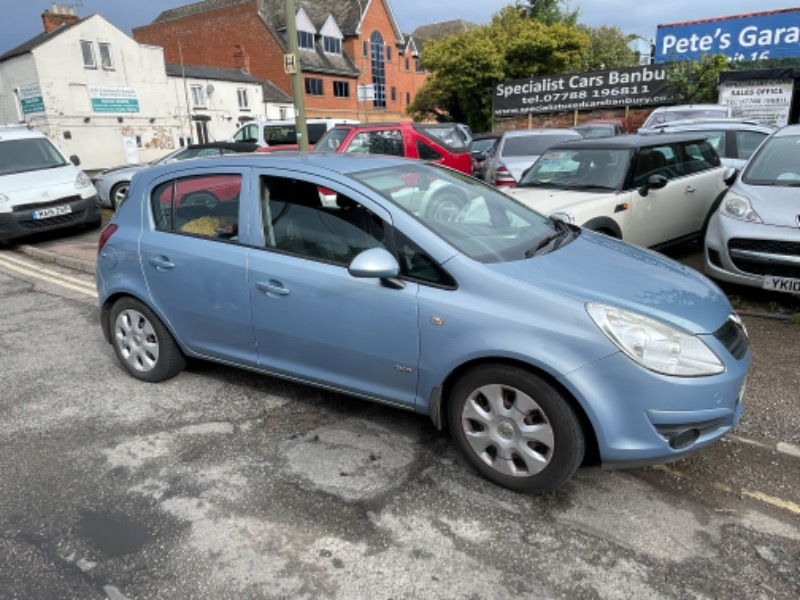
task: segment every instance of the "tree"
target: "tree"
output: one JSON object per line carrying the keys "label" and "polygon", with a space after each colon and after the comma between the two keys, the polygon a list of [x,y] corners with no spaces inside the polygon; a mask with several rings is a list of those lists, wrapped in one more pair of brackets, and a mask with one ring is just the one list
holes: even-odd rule
{"label": "tree", "polygon": [[430,74],[408,111],[416,120],[435,118],[439,120],[447,118],[468,123],[476,131],[490,128],[492,88],[498,81],[579,70],[590,42],[588,35],[575,27],[560,23],[549,25],[525,17],[519,9],[508,7],[496,13],[488,25],[476,27],[463,33],[426,43],[422,62]]}
{"label": "tree", "polygon": [[637,39],[637,35],[624,34],[617,26],[608,26],[590,27],[579,25],[579,27],[589,35],[591,41],[589,50],[585,58],[583,66],[585,70],[595,70],[621,67],[636,66],[638,56],[629,46],[630,42]]}
{"label": "tree", "polygon": [[517,0],[516,7],[526,17],[548,25],[559,23],[576,26],[581,9],[570,10],[568,0]]}
{"label": "tree", "polygon": [[720,72],[726,69],[728,64],[727,58],[721,54],[712,55],[704,54],[696,61],[683,61],[669,63],[666,68],[667,79],[671,89],[681,103],[716,103],[718,99],[718,84]]}

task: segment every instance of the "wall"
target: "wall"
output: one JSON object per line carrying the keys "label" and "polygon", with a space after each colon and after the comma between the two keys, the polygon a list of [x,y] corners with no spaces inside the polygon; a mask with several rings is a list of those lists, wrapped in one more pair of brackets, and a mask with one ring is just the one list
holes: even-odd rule
{"label": "wall", "polygon": [[[617,118],[626,117],[625,109],[609,109],[605,110],[585,111],[579,112],[576,120],[574,112],[568,112],[531,115],[530,120],[527,115],[512,119],[495,120],[494,125],[494,131],[504,131],[520,129],[553,128],[567,128],[594,119]],[[636,107],[628,110],[627,117],[629,123],[635,132],[655,107]]]}
{"label": "wall", "polygon": [[24,121],[20,106],[18,97],[15,91],[18,87],[38,83],[39,78],[34,57],[30,54],[26,54],[9,59],[0,64],[0,124],[16,124]]}

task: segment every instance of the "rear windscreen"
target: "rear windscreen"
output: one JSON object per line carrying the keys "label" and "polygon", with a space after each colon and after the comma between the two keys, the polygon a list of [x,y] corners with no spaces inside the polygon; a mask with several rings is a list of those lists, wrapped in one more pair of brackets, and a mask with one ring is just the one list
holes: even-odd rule
{"label": "rear windscreen", "polygon": [[63,157],[56,149],[49,140],[42,138],[29,138],[27,139],[8,140],[0,142],[0,175],[6,175],[60,167],[67,164]]}

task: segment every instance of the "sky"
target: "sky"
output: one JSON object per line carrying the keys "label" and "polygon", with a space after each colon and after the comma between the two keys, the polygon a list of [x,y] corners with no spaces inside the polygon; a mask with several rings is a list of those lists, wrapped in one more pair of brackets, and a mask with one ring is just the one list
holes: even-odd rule
{"label": "sky", "polygon": [[[580,22],[590,26],[615,25],[625,33],[638,35],[647,40],[655,39],[657,25],[770,10],[800,7],[800,0],[570,0],[570,8],[580,8]],[[487,23],[495,11],[515,2],[511,0],[394,0],[391,5],[401,29],[408,34],[421,25],[456,19],[462,19],[478,24]],[[60,0],[59,5],[74,6],[78,15],[83,17],[97,12],[129,35],[132,28],[150,23],[163,10],[192,3],[194,0]],[[52,0],[0,0],[0,55],[42,32],[41,13],[51,8]]]}

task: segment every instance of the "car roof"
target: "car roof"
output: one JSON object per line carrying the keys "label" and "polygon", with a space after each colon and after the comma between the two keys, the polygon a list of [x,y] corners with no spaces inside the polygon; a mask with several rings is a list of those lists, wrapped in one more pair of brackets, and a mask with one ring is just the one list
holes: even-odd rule
{"label": "car roof", "polygon": [[706,137],[702,135],[693,135],[689,133],[679,134],[664,133],[657,136],[651,135],[634,134],[602,138],[570,140],[554,144],[550,149],[567,147],[571,149],[577,148],[598,149],[608,148],[613,149],[626,149],[673,143],[692,141],[706,141]]}
{"label": "car roof", "polygon": [[226,142],[223,141],[219,142],[211,142],[200,144],[191,144],[185,147],[189,149],[199,149],[210,148],[229,149],[243,151],[247,151],[248,148],[252,148],[253,151],[258,148],[258,144],[247,142]]}
{"label": "car roof", "polygon": [[694,129],[711,127],[725,129],[745,129],[771,131],[775,128],[755,121],[739,118],[699,118],[697,119],[688,119],[655,124],[647,128],[656,131],[664,131],[695,128]]}
{"label": "car roof", "polygon": [[565,134],[569,136],[578,135],[572,128],[542,128],[540,129],[535,129],[517,130],[507,131],[502,134],[505,137],[523,137],[539,135],[557,134],[561,135]]}
{"label": "car roof", "polygon": [[791,124],[783,127],[777,130],[773,133],[773,137],[795,136],[800,135],[800,124]]}
{"label": "car roof", "polygon": [[47,137],[41,132],[33,129],[29,129],[26,125],[11,125],[7,126],[0,126],[0,141],[31,138],[40,138]]}

